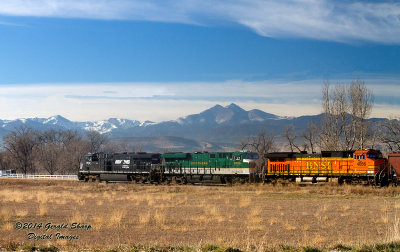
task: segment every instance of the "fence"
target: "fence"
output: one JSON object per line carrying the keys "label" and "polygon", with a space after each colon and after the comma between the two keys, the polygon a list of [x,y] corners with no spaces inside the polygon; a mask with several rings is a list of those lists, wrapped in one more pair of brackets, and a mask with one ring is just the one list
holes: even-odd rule
{"label": "fence", "polygon": [[74,180],[78,179],[77,175],[34,175],[16,174],[8,174],[6,175],[0,176],[0,178],[12,178],[31,179],[57,179],[64,180],[69,179]]}

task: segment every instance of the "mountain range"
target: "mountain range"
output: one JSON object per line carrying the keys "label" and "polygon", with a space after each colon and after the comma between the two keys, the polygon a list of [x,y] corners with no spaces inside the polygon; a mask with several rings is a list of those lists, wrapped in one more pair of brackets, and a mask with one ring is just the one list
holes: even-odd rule
{"label": "mountain range", "polygon": [[[322,118],[322,114],[309,116],[291,117],[282,117],[256,109],[247,111],[233,103],[227,106],[217,105],[198,114],[189,115],[175,120],[161,122],[157,123],[149,121],[142,122],[135,120],[112,118],[105,120],[98,121],[78,122],[71,121],[59,115],[46,118],[32,118],[12,120],[0,120],[0,137],[2,137],[15,128],[24,125],[37,130],[57,129],[76,130],[80,132],[87,130],[93,130],[106,135],[113,141],[117,143],[124,143],[128,148],[139,147],[147,151],[161,151],[166,149],[176,151],[211,150],[227,150],[236,148],[240,140],[245,139],[263,130],[267,133],[276,135],[279,139],[286,127],[293,124],[295,131],[301,131],[305,129],[310,122],[319,124]],[[384,119],[370,119],[375,121]]]}

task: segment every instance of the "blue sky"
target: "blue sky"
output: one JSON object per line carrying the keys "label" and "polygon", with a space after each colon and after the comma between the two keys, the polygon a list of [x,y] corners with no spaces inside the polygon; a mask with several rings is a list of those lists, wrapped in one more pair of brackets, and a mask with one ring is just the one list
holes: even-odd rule
{"label": "blue sky", "polygon": [[217,103],[224,105],[233,102],[247,109],[257,108],[280,115],[294,116],[320,113],[321,88],[324,81],[347,83],[360,77],[375,94],[375,105],[373,116],[395,116],[400,114],[400,3],[396,1],[270,0],[228,0],[214,1],[206,0],[166,1],[114,0],[2,0],[0,6],[0,118],[7,119],[36,116],[43,117],[59,114],[73,120],[96,120],[111,117],[158,121],[172,119],[192,113],[197,113]]}

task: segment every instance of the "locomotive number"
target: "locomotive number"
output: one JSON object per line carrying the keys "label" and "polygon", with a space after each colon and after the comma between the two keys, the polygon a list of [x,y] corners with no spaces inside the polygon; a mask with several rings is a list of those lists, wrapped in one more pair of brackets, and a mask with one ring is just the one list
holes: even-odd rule
{"label": "locomotive number", "polygon": [[358,161],[357,164],[357,166],[366,166],[366,162],[362,161]]}

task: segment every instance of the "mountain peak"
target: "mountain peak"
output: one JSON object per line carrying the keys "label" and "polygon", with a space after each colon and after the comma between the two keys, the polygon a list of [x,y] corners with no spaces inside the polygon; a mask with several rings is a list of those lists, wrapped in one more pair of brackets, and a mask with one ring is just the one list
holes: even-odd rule
{"label": "mountain peak", "polygon": [[234,103],[230,103],[232,104],[226,106],[225,108],[236,109],[243,109],[241,107]]}
{"label": "mountain peak", "polygon": [[[55,115],[53,116],[52,116],[46,119],[44,119],[43,123],[46,124],[58,124],[62,123],[60,124],[70,123],[70,121],[64,117],[60,115]],[[36,119],[40,120],[42,119],[38,118]]]}
{"label": "mountain peak", "polygon": [[220,109],[224,108],[224,107],[218,104],[206,110],[213,110]]}
{"label": "mountain peak", "polygon": [[242,108],[234,103],[231,103],[231,104],[225,107],[226,108],[238,113],[239,113],[248,112]]}
{"label": "mountain peak", "polygon": [[55,115],[49,118],[51,118],[58,119],[56,120],[70,121],[64,117],[60,115]]}

